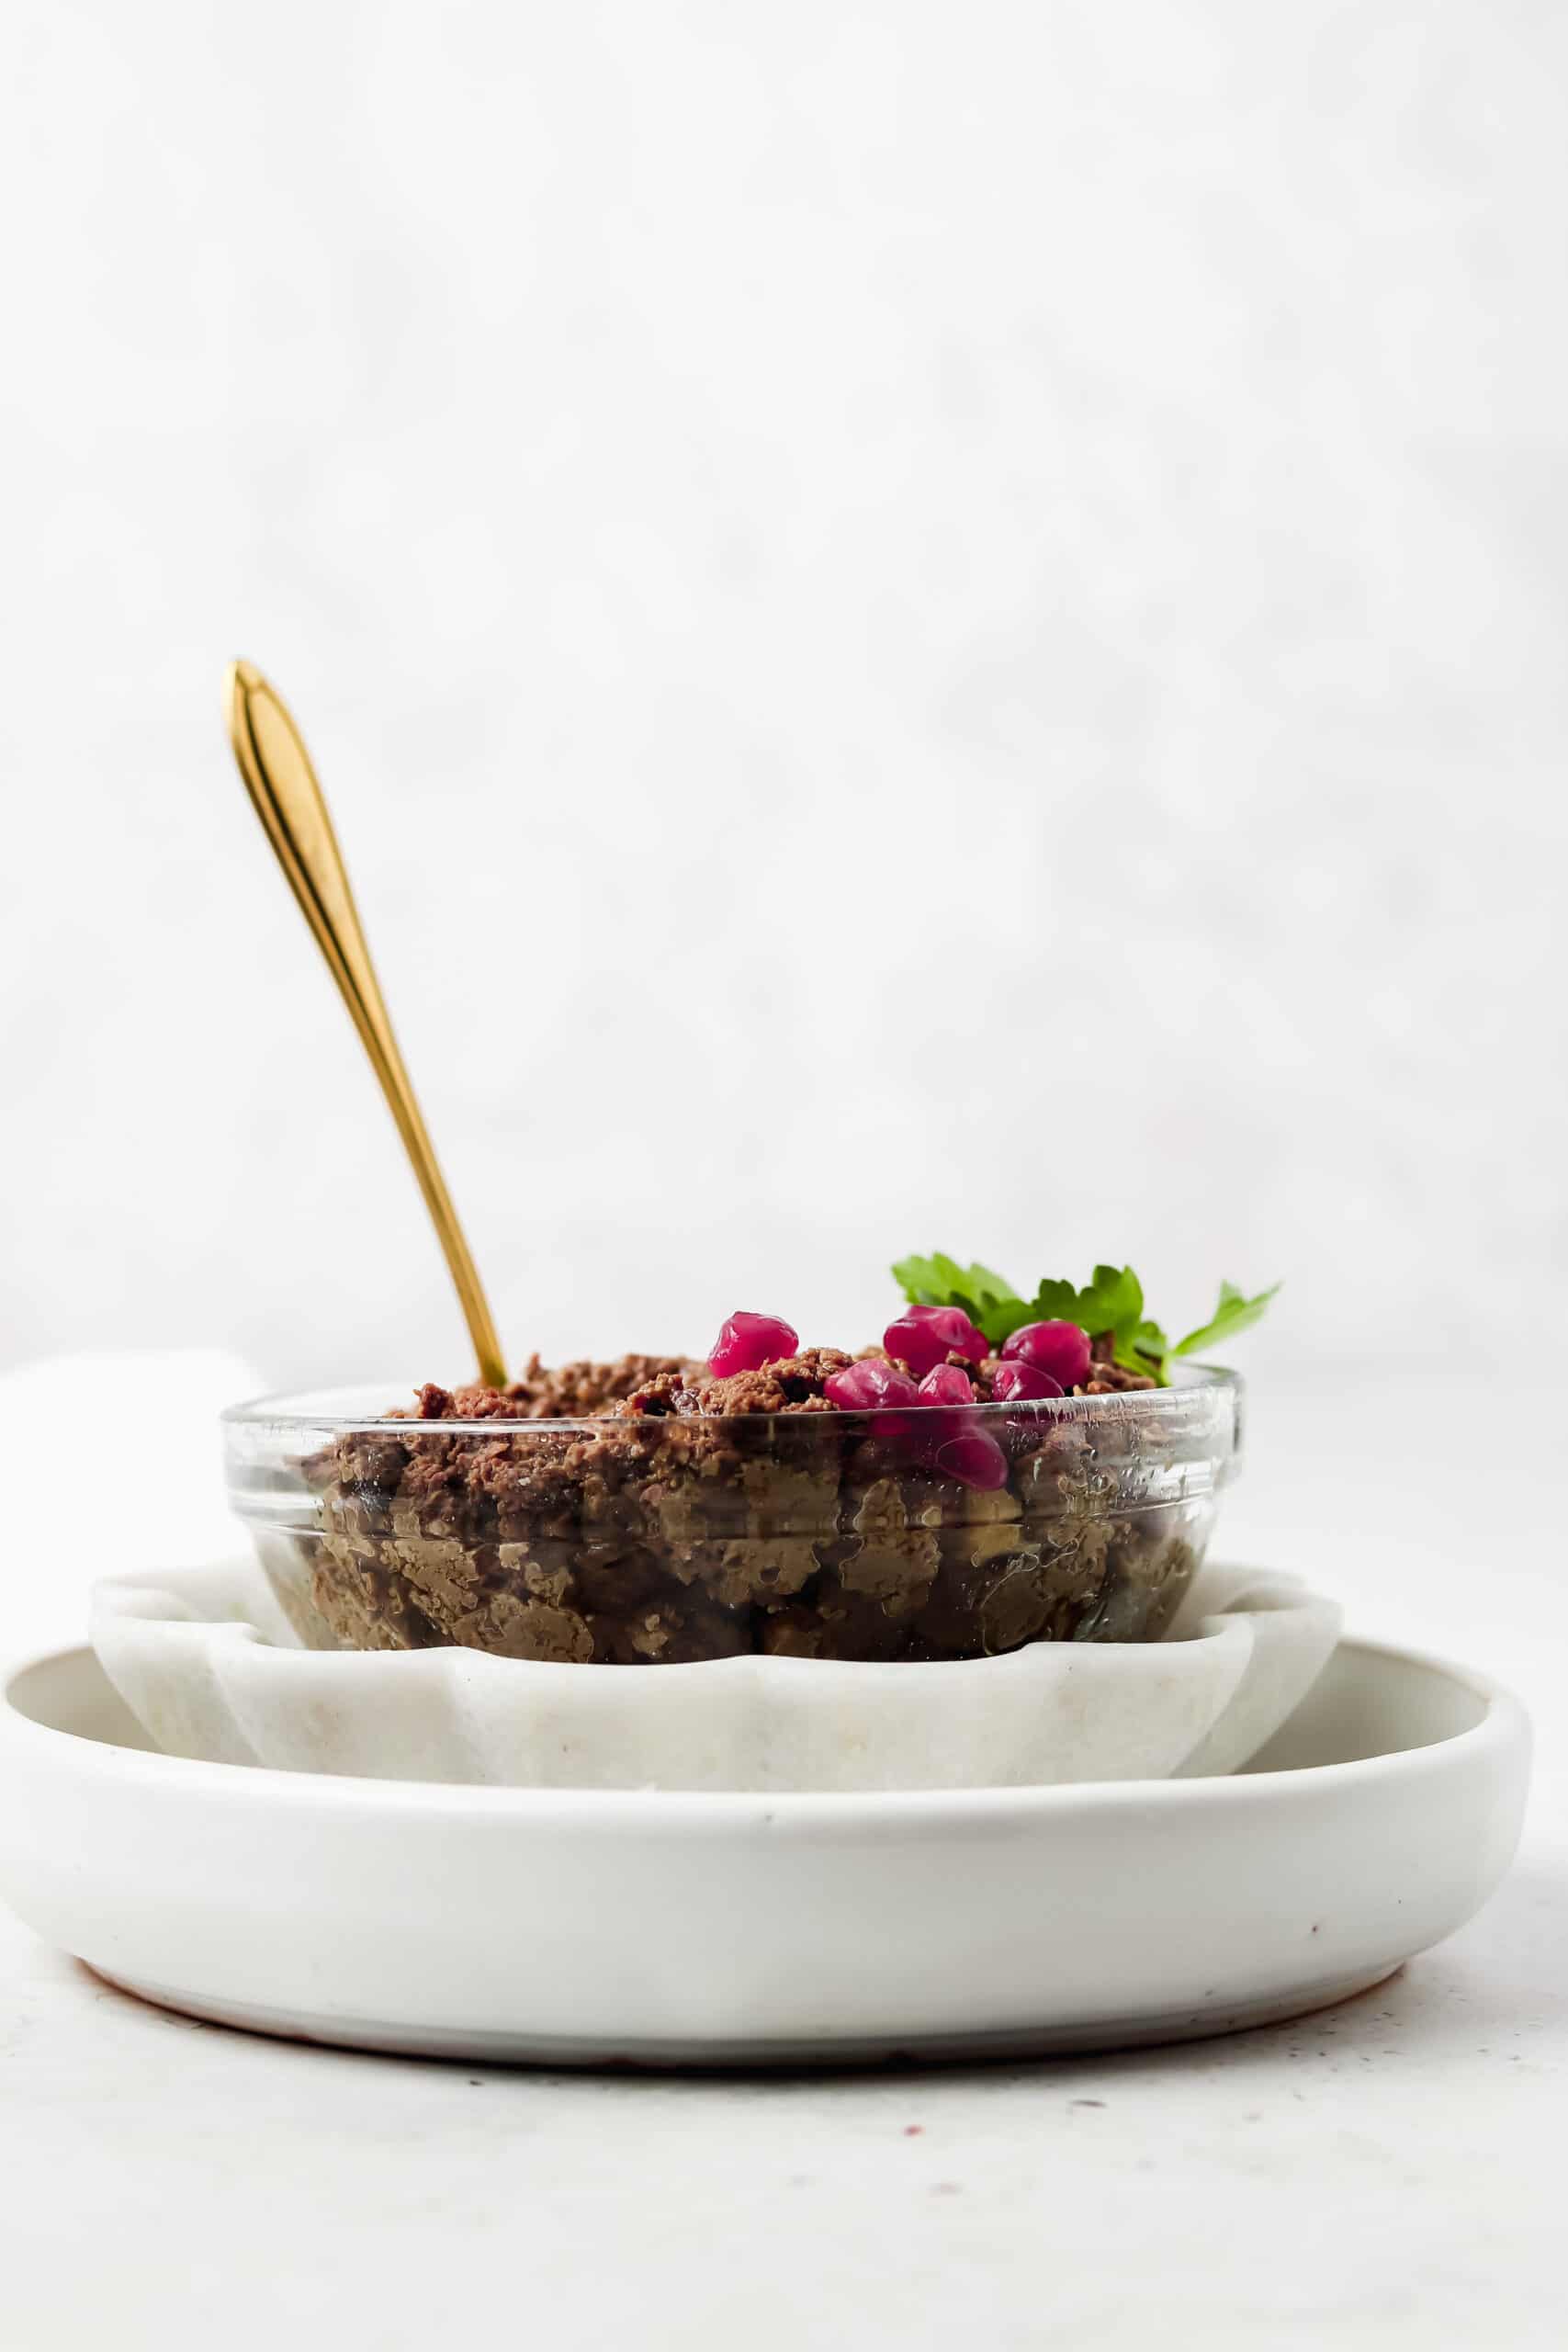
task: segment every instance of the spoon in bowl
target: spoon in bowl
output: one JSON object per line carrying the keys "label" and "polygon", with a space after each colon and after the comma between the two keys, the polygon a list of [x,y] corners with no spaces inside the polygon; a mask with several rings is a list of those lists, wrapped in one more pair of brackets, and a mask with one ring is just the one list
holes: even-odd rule
{"label": "spoon in bowl", "polygon": [[502,1387],[506,1377],[499,1340],[480,1281],[441,1171],[397,1045],[325,802],[302,738],[281,697],[254,664],[237,660],[228,675],[227,713],[231,746],[244,783],[274,852],[350,1012],[398,1127],[456,1286],[484,1385]]}

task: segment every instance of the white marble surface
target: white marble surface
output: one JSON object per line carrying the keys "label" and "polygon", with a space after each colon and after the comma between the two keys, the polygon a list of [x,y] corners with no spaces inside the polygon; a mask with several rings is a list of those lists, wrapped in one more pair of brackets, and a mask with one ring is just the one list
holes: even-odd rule
{"label": "white marble surface", "polygon": [[727,2352],[733,2347],[1144,2346],[1543,2347],[1562,2343],[1560,2138],[1568,2070],[1568,1747],[1557,1724],[1568,1649],[1560,1523],[1541,1496],[1568,1397],[1543,1388],[1479,1408],[1450,1385],[1413,1381],[1263,1400],[1255,1415],[1253,1476],[1234,1500],[1227,1548],[1313,1568],[1346,1593],[1357,1626],[1458,1651],[1512,1682],[1534,1707],[1541,1744],[1538,1788],[1518,1866],[1474,1925],[1387,1986],[1336,2013],[1219,2043],[1023,2066],[755,2080],[591,2078],[390,2061],[276,2045],[169,2018],[110,1992],[0,1915],[0,2340],[17,2352],[185,2352],[220,2338],[229,2352],[268,2352],[281,2338],[357,2352],[415,2352],[453,2338]]}

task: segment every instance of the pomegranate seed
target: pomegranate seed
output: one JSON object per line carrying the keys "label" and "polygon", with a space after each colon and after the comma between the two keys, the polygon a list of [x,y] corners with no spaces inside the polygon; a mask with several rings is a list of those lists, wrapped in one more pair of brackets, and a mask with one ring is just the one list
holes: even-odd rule
{"label": "pomegranate seed", "polygon": [[932,1405],[957,1406],[975,1403],[976,1394],[973,1383],[959,1367],[943,1363],[933,1367],[919,1383],[918,1396],[920,1399]]}
{"label": "pomegranate seed", "polygon": [[1087,1379],[1090,1359],[1090,1337],[1081,1328],[1065,1321],[1046,1320],[1025,1325],[1009,1337],[1001,1351],[1004,1359],[1021,1362],[1059,1382],[1065,1393]]}
{"label": "pomegranate seed", "polygon": [[953,1306],[912,1305],[904,1310],[905,1319],[928,1322],[948,1333],[956,1352],[965,1341],[977,1342],[983,1352],[988,1349],[988,1342],[962,1309]]}
{"label": "pomegranate seed", "polygon": [[728,1378],[736,1374],[761,1369],[765,1364],[796,1353],[799,1337],[793,1328],[777,1317],[738,1311],[726,1319],[707,1361],[715,1378]]}
{"label": "pomegranate seed", "polygon": [[998,1441],[984,1430],[971,1430],[947,1439],[935,1452],[932,1466],[942,1474],[968,1487],[992,1491],[1007,1483],[1008,1461]]}
{"label": "pomegranate seed", "polygon": [[919,1403],[919,1393],[915,1382],[893,1365],[874,1357],[860,1360],[829,1376],[822,1390],[829,1402],[844,1410],[874,1410]]}
{"label": "pomegranate seed", "polygon": [[914,1306],[888,1326],[882,1339],[888,1354],[907,1363],[917,1379],[936,1367],[952,1351],[977,1363],[988,1354],[988,1343],[960,1308]]}
{"label": "pomegranate seed", "polygon": [[992,1396],[997,1401],[1027,1401],[1062,1396],[1065,1392],[1060,1381],[1048,1373],[1037,1369],[1033,1364],[1014,1358],[1000,1363],[992,1379]]}

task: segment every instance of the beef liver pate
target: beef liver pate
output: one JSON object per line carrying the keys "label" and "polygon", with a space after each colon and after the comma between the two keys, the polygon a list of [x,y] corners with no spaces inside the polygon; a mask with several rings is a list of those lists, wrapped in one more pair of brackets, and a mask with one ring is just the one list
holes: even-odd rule
{"label": "beef liver pate", "polygon": [[[934,1473],[909,1432],[930,1416],[839,1413],[822,1396],[822,1382],[852,1358],[818,1348],[722,1382],[681,1358],[637,1356],[547,1371],[535,1359],[509,1390],[423,1387],[412,1412],[342,1436],[304,1465],[319,1501],[319,1529],[296,1536],[290,1602],[307,1637],[378,1650],[458,1644],[513,1657],[617,1664],[677,1663],[756,1651],[816,1658],[917,1660],[969,1658],[1043,1639],[1155,1639],[1167,1628],[1202,1548],[1214,1498],[1147,1476],[1161,1442],[1131,1395],[1114,1443],[1090,1442],[1074,1420],[1025,1407],[984,1416],[1008,1454],[1007,1484],[983,1492]],[[1081,1394],[1101,1396],[1149,1385],[1098,1353]],[[982,1400],[989,1396],[990,1364],[968,1367]]]}

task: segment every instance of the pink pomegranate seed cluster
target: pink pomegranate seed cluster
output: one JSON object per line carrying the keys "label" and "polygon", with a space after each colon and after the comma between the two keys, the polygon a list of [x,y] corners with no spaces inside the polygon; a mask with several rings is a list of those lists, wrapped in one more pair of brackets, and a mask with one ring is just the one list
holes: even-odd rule
{"label": "pink pomegranate seed cluster", "polygon": [[[912,1305],[888,1325],[883,1336],[884,1356],[865,1356],[831,1372],[820,1385],[824,1400],[840,1410],[874,1413],[915,1412],[919,1419],[883,1425],[886,1433],[908,1442],[919,1462],[974,1489],[995,1489],[1007,1482],[1008,1456],[991,1430],[964,1422],[961,1409],[981,1400],[972,1371],[995,1359],[989,1341],[961,1308]],[[1006,1340],[988,1377],[991,1401],[1025,1403],[1061,1397],[1088,1379],[1091,1356],[1090,1336],[1077,1326],[1056,1319],[1026,1324]],[[738,1311],[727,1318],[707,1361],[716,1380],[790,1363],[800,1347],[795,1329],[777,1317]]]}

